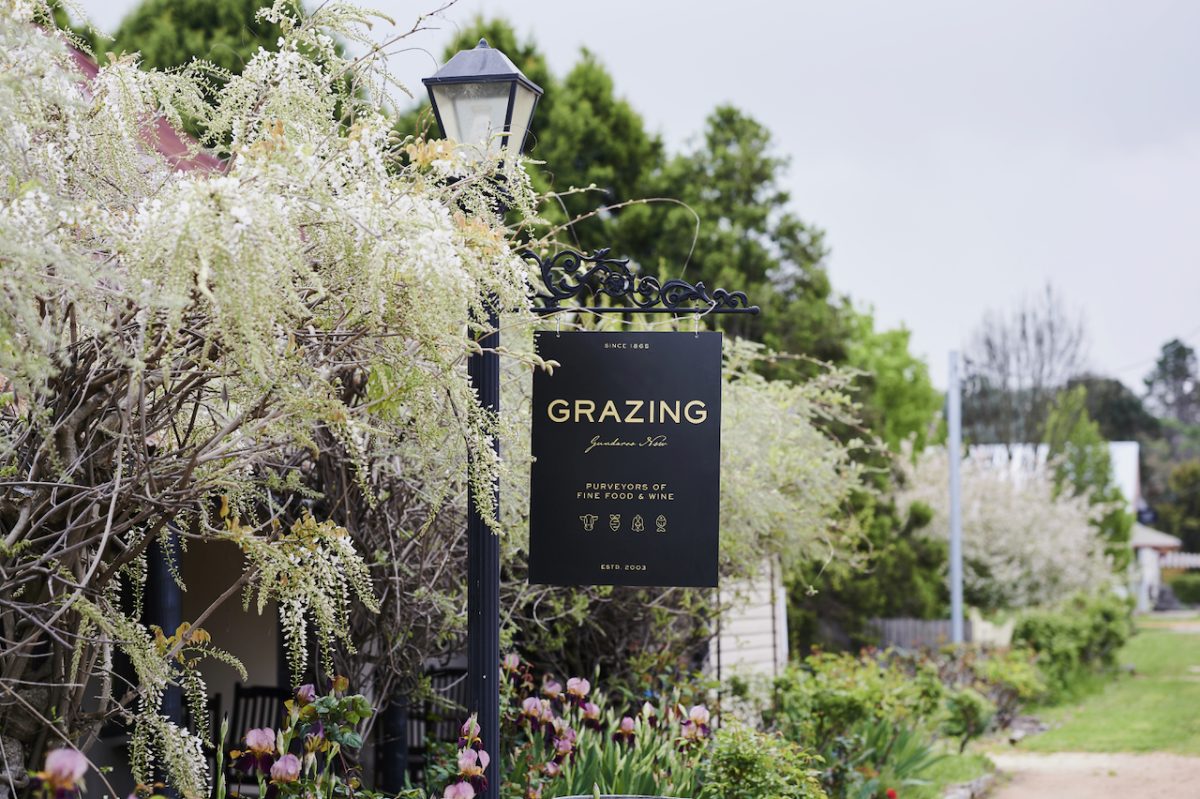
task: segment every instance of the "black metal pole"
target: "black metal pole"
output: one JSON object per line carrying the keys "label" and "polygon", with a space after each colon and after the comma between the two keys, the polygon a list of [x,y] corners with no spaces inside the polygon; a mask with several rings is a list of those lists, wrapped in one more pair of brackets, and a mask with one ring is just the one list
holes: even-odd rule
{"label": "black metal pole", "polygon": [[[467,533],[468,541],[468,674],[470,709],[477,714],[483,746],[491,758],[486,774],[488,787],[481,799],[499,799],[500,726],[499,687],[500,652],[499,637],[500,613],[500,552],[498,535],[489,528],[481,514],[472,485],[475,477],[474,464],[469,464]],[[480,407],[491,414],[498,414],[500,409],[500,363],[496,350],[500,343],[498,315],[489,309],[487,323],[492,332],[479,341],[485,351],[470,356],[468,364],[469,377],[477,393]],[[491,496],[493,518],[499,518],[499,488],[496,484]],[[494,451],[499,452],[499,441],[497,436],[492,443]]]}
{"label": "black metal pole", "polygon": [[399,793],[404,787],[408,769],[409,743],[407,735],[409,710],[408,698],[404,696],[394,695],[381,716],[380,753],[378,764],[378,789],[392,795]]}

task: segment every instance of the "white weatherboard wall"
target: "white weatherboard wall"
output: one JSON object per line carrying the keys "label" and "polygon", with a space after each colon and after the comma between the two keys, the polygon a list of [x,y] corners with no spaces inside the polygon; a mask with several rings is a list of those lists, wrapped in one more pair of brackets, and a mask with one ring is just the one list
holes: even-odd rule
{"label": "white weatherboard wall", "polygon": [[780,675],[787,666],[787,643],[786,594],[783,587],[779,565],[772,561],[764,561],[760,573],[751,581],[723,586],[720,590],[720,603],[731,607],[722,616],[718,634],[712,641],[709,664],[721,679],[734,674],[773,677]]}

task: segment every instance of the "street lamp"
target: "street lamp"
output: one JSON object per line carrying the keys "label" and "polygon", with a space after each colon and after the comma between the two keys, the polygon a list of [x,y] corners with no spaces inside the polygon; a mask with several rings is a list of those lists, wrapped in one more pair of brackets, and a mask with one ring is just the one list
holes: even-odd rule
{"label": "street lamp", "polygon": [[[515,164],[524,147],[534,109],[543,90],[532,82],[503,54],[481,39],[475,49],[460,51],[432,76],[424,79],[442,135],[467,147],[466,157],[481,160],[500,159]],[[483,799],[499,798],[500,726],[500,560],[499,537],[489,527],[484,518],[499,518],[499,490],[493,485],[489,511],[485,516],[475,489],[474,464],[469,462],[467,501],[468,572],[467,577],[467,680],[469,709],[477,715],[479,738],[492,757],[486,769],[487,786]],[[500,414],[499,316],[493,299],[484,297],[487,332],[479,339],[480,350],[468,357],[468,375],[477,392],[479,406],[491,415]],[[499,455],[499,439],[493,436],[492,447]]]}
{"label": "street lamp", "polygon": [[477,158],[515,159],[523,150],[536,104],[544,91],[531,81],[501,52],[489,46],[486,39],[481,39],[475,48],[459,52],[432,76],[423,79],[443,137],[471,147]]}

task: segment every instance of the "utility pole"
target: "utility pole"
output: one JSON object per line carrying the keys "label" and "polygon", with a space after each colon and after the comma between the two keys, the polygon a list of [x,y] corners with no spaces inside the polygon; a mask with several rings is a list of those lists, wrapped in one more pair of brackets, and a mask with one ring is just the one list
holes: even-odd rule
{"label": "utility pole", "polygon": [[959,353],[951,350],[949,357],[949,372],[947,401],[949,434],[948,452],[950,505],[950,566],[952,643],[960,646],[964,641],[963,596],[962,539],[960,466],[962,449],[961,430],[961,391],[959,375]]}

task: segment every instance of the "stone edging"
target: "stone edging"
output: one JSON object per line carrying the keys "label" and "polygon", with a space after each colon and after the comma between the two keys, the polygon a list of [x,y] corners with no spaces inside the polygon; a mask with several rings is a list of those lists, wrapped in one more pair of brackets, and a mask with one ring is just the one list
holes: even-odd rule
{"label": "stone edging", "polygon": [[953,786],[947,789],[943,795],[943,799],[978,799],[987,795],[994,783],[996,778],[995,773],[988,773],[968,783]]}

